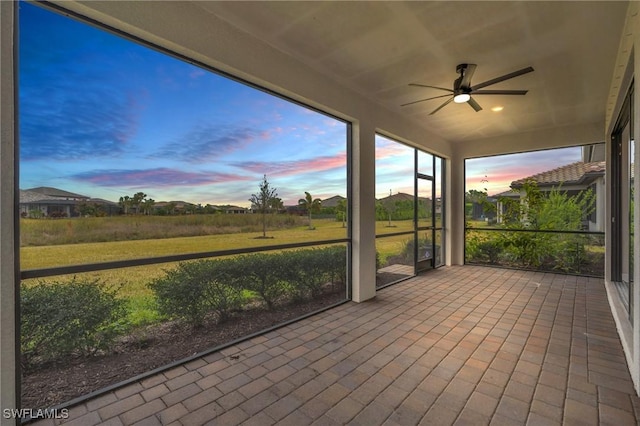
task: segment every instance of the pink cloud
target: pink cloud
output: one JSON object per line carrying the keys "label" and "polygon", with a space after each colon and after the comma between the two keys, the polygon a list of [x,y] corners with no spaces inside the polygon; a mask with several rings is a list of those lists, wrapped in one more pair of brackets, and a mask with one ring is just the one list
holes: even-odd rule
{"label": "pink cloud", "polygon": [[286,176],[301,173],[306,173],[323,171],[346,166],[346,153],[343,152],[333,156],[325,156],[309,159],[286,161],[273,161],[265,162],[255,161],[234,163],[233,165],[242,169],[257,173],[279,176]]}

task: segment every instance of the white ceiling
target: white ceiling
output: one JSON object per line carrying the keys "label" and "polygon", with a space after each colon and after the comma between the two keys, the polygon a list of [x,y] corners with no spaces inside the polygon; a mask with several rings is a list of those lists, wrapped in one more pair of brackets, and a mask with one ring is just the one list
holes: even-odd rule
{"label": "white ceiling", "polygon": [[[448,141],[463,141],[568,125],[604,123],[608,96],[628,2],[398,2],[272,2],[215,2],[195,1],[195,5],[245,32],[250,34],[386,107],[411,117]],[[534,72],[491,86],[485,89],[528,89],[526,96],[476,96],[476,100],[484,109],[477,113],[468,105],[451,103],[434,115],[429,115],[444,99],[432,100],[404,107],[400,104],[446,93],[435,89],[410,87],[411,82],[451,88],[456,75],[455,68],[458,63],[474,63],[478,65],[471,84],[476,84],[528,66],[534,67]],[[504,105],[502,113],[491,112],[491,106]]]}

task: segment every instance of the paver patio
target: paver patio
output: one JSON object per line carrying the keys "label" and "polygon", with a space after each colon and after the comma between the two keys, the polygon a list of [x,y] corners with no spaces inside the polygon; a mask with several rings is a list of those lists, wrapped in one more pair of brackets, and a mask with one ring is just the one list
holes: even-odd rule
{"label": "paver patio", "polygon": [[[96,424],[255,425],[338,425],[343,424],[366,425],[486,425],[636,425],[640,400],[636,397],[601,279],[473,266],[444,267],[379,291],[376,299],[362,304],[349,303],[241,343],[72,407],[66,424],[87,426]],[[52,419],[35,424],[55,424]]]}

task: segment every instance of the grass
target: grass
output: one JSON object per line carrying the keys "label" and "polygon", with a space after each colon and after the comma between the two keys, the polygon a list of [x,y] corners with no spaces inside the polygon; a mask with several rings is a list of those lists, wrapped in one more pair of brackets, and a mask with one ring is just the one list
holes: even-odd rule
{"label": "grass", "polygon": [[[259,239],[262,233],[257,231],[183,237],[66,244],[22,247],[20,252],[21,270],[26,270],[60,266],[85,264],[169,255],[254,247],[321,240],[345,238],[347,234],[341,223],[331,219],[314,219],[315,230],[309,230],[304,220],[288,229],[279,229],[266,232],[270,239]],[[129,321],[133,324],[138,325],[157,321],[158,317],[151,292],[146,285],[154,279],[163,276],[166,270],[174,268],[176,263],[158,264],[78,274],[75,276],[95,278],[119,288],[118,294],[129,301]],[[59,229],[61,221],[42,221]],[[56,280],[72,279],[72,276],[59,276]],[[168,222],[163,222],[164,218],[158,218],[161,227]],[[74,225],[75,230],[87,225]],[[26,285],[36,280],[25,280]],[[80,222],[86,219],[68,219]],[[38,225],[43,231],[44,226]]]}
{"label": "grass", "polygon": [[[101,242],[141,240],[253,232],[262,232],[262,216],[258,214],[200,214],[198,215],[163,216],[126,216],[53,219],[20,219],[21,246],[41,246]],[[285,229],[306,224],[306,219],[299,216],[270,214],[265,217],[268,229]]]}
{"label": "grass", "polygon": [[[240,232],[238,224],[226,230],[235,229],[235,233],[218,233],[210,235],[182,236],[178,237],[122,240],[122,235],[118,234],[115,241],[93,242],[79,242],[89,237],[80,237],[65,244],[23,246],[20,251],[21,269],[26,270],[60,266],[98,263],[111,261],[243,248],[344,238],[347,236],[347,229],[342,227],[342,223],[333,219],[313,219],[315,230],[309,230],[305,220],[297,221],[285,229],[268,230],[267,236],[274,238],[260,239],[261,227],[257,230]],[[177,263],[166,263],[78,274],[75,276],[95,278],[119,288],[118,294],[128,301],[130,324],[139,325],[156,322],[159,318],[152,294],[146,285],[154,279],[163,276],[166,270],[174,268]],[[122,229],[123,224],[137,223],[135,218],[114,218],[125,220],[120,221],[109,218],[82,218],[57,220],[23,220],[21,232],[26,228],[32,239],[37,231],[49,235],[59,234],[62,230],[72,228],[73,232],[93,226],[103,229]],[[202,224],[187,217],[180,217],[185,223],[172,217],[142,217],[140,222],[145,229],[153,222],[149,219],[156,220],[160,229],[173,226],[182,227],[186,222],[195,228],[191,232],[202,232]],[[376,240],[376,247],[384,259],[401,252],[406,240],[412,237],[406,235],[385,238]],[[393,228],[389,228],[386,221],[376,222],[376,233],[381,234],[393,232],[411,231],[413,227],[412,221],[396,221]],[[72,276],[58,276],[56,280],[72,279]],[[226,215],[231,216],[254,216],[258,215]],[[36,280],[25,280],[26,285]],[[241,222],[245,218],[234,219]],[[136,233],[134,239],[141,234]],[[183,227],[179,232],[185,232]]]}

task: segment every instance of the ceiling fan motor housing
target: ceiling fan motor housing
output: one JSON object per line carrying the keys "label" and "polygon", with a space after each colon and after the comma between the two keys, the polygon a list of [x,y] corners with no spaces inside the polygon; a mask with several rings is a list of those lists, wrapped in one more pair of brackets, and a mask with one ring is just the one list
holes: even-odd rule
{"label": "ceiling fan motor housing", "polygon": [[461,64],[457,65],[456,70],[457,73],[459,74],[463,74],[464,70],[466,70],[468,66],[468,64],[464,63],[465,64]]}

